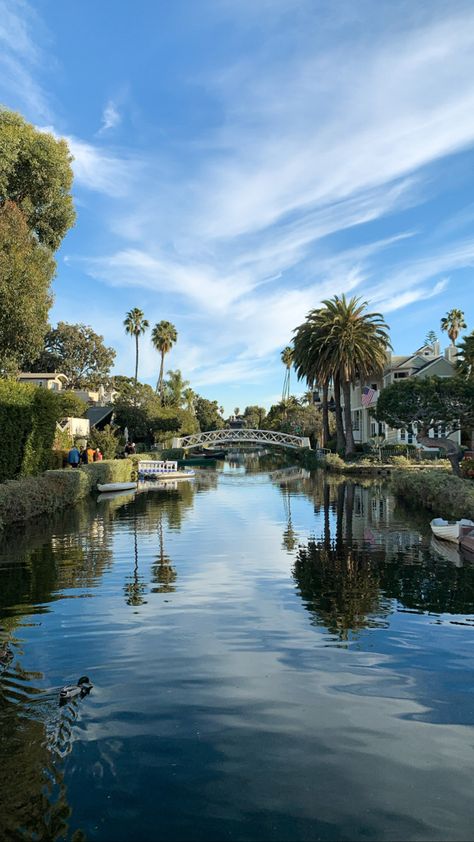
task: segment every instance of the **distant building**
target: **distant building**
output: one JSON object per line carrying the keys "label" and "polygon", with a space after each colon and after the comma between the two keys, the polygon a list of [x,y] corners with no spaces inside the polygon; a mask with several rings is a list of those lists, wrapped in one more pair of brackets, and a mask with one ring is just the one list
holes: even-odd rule
{"label": "distant building", "polygon": [[21,372],[17,378],[18,382],[44,388],[54,391],[62,391],[66,386],[68,379],[66,375],[59,373],[39,373]]}
{"label": "distant building", "polygon": [[[456,350],[452,345],[441,355],[439,341],[429,345],[425,345],[411,355],[403,356],[388,354],[387,363],[383,374],[362,380],[351,388],[351,406],[354,437],[355,442],[363,444],[377,437],[383,437],[388,444],[409,444],[421,447],[416,441],[416,430],[402,429],[392,429],[382,422],[377,422],[372,413],[376,406],[379,394],[388,385],[399,382],[409,377],[423,378],[428,377],[451,377],[454,373]],[[429,434],[433,439],[433,447],[436,447],[436,438],[444,435],[445,431],[441,429],[430,430]],[[449,437],[459,444],[461,435],[459,431]]]}

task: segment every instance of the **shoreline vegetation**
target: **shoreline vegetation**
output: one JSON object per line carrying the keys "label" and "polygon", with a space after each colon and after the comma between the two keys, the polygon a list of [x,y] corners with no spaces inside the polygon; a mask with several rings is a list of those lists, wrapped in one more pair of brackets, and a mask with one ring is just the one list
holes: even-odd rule
{"label": "shoreline vegetation", "polygon": [[[42,516],[50,516],[56,512],[74,505],[96,492],[98,483],[119,482],[130,481],[135,472],[138,458],[147,458],[148,454],[141,454],[135,457],[115,460],[105,460],[81,466],[77,469],[48,470],[39,475],[19,477],[0,484],[0,531],[11,525]],[[153,454],[153,458],[157,458],[157,454]]]}
{"label": "shoreline vegetation", "polygon": [[[450,473],[448,464],[411,464],[403,457],[393,457],[392,464],[371,463],[363,459],[349,464],[334,453],[323,457],[309,450],[295,454],[297,461],[309,470],[322,469],[342,476],[351,476],[355,478],[384,477],[389,481],[394,494],[407,504],[447,518],[474,517],[474,483],[470,480],[457,477]],[[7,527],[43,516],[49,517],[54,513],[75,505],[97,491],[97,483],[130,481],[136,473],[137,460],[141,458],[160,458],[158,453],[136,455],[130,458],[104,461],[81,466],[77,469],[48,470],[38,476],[24,476],[0,484],[0,532]]]}

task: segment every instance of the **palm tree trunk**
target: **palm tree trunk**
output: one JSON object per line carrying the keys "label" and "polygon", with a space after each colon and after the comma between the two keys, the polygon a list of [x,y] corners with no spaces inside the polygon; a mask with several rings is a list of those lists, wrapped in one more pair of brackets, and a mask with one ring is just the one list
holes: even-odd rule
{"label": "palm tree trunk", "polygon": [[138,373],[139,351],[139,346],[138,333],[135,334],[136,344],[136,353],[135,374],[135,386],[137,386]]}
{"label": "palm tree trunk", "polygon": [[353,434],[353,430],[351,410],[351,402],[350,385],[349,381],[344,378],[343,381],[344,411],[346,445],[346,456],[352,456],[355,452],[355,444]]}
{"label": "palm tree trunk", "polygon": [[159,376],[157,387],[157,392],[159,392],[160,398],[163,406],[163,385],[164,363],[164,357],[165,355],[163,350],[161,353],[161,360]]}
{"label": "palm tree trunk", "polygon": [[329,385],[327,380],[325,380],[322,385],[322,427],[323,425],[322,434],[323,439],[322,444],[323,448],[327,448],[327,445],[330,437],[329,422],[328,399],[328,387]]}
{"label": "palm tree trunk", "polygon": [[337,443],[336,445],[337,451],[345,451],[346,442],[342,417],[341,401],[340,376],[341,375],[337,374],[334,377],[334,397],[335,405],[336,433]]}

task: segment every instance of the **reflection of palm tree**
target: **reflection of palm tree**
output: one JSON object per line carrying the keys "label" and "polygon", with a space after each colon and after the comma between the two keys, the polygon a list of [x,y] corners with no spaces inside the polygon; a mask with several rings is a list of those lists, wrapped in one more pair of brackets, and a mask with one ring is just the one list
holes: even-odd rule
{"label": "reflection of palm tree", "polygon": [[152,581],[159,586],[151,589],[153,593],[169,593],[175,591],[174,583],[177,577],[176,571],[172,564],[170,558],[164,553],[164,542],[162,517],[163,511],[160,507],[158,521],[159,554],[153,567],[152,576]]}
{"label": "reflection of palm tree", "polygon": [[128,605],[136,607],[147,603],[143,596],[146,592],[146,586],[144,582],[140,580],[138,564],[138,548],[137,525],[137,512],[135,506],[134,511],[134,565],[133,576],[128,583],[125,584],[124,590],[126,597],[126,602]]}
{"label": "reflection of palm tree", "polygon": [[351,635],[365,628],[380,624],[380,619],[375,620],[375,613],[385,620],[387,612],[379,587],[379,578],[376,561],[371,559],[369,551],[350,549],[344,545],[338,547],[336,542],[328,549],[325,545],[312,539],[305,547],[299,546],[293,572],[306,606],[317,622],[324,625],[341,640],[347,641]]}
{"label": "reflection of palm tree", "polygon": [[291,497],[290,492],[287,486],[282,486],[283,499],[287,523],[286,527],[283,533],[283,546],[288,552],[292,553],[297,545],[297,535],[292,525],[291,506]]}

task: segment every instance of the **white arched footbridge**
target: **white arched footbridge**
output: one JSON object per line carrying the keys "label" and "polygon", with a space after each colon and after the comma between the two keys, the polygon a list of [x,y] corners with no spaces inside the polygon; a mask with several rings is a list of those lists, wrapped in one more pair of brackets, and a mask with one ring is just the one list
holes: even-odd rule
{"label": "white arched footbridge", "polygon": [[173,439],[172,448],[192,448],[206,445],[211,448],[227,445],[254,444],[270,445],[296,449],[307,449],[311,447],[309,438],[275,431],[258,429],[222,429],[195,434]]}

